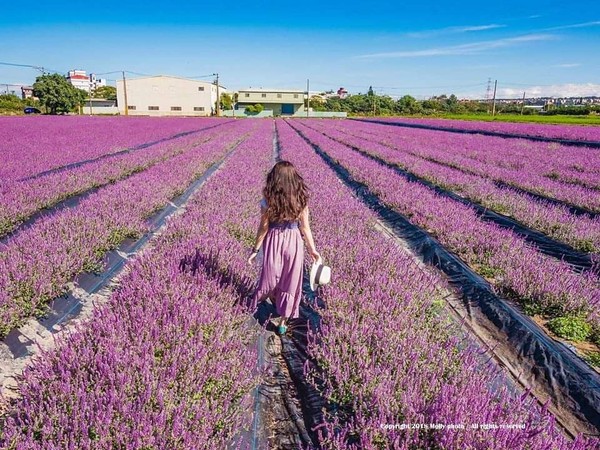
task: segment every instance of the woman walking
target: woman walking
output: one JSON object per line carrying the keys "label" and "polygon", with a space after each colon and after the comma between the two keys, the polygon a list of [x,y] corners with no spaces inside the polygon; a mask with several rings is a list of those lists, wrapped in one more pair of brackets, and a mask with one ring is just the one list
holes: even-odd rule
{"label": "woman walking", "polygon": [[286,320],[290,318],[298,318],[302,287],[304,256],[303,238],[309,253],[315,262],[321,259],[316,250],[309,222],[308,199],[308,190],[301,176],[289,161],[279,161],[269,172],[263,192],[264,197],[261,201],[261,216],[254,247],[247,262],[252,263],[261,249],[263,250],[262,269],[258,285],[253,298],[253,307],[267,298],[271,298],[280,317],[278,328],[279,335],[285,334],[287,329]]}

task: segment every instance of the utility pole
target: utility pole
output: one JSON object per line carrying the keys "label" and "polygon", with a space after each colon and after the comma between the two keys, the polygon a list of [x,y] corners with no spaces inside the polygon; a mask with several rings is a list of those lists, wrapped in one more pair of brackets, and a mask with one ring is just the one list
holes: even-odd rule
{"label": "utility pole", "polygon": [[307,79],[307,97],[306,110],[306,114],[307,118],[309,117],[310,103],[309,79]]}
{"label": "utility pole", "polygon": [[526,93],[524,90],[522,101],[521,109],[520,114],[523,115],[525,101],[525,97]]}
{"label": "utility pole", "polygon": [[487,85],[487,87],[485,97],[485,101],[488,107],[487,109],[487,113],[490,114],[491,112],[490,108],[491,96],[491,78],[488,78]]}
{"label": "utility pole", "polygon": [[89,96],[89,101],[90,111],[90,115],[93,115],[92,102],[92,89],[90,85]]}
{"label": "utility pole", "polygon": [[127,91],[126,84],[125,71],[122,71],[123,86],[124,94],[124,106],[125,116],[128,116],[128,106]]}
{"label": "utility pole", "polygon": [[496,98],[497,84],[497,80],[495,80],[494,86],[493,97],[492,112],[492,116],[495,116]]}
{"label": "utility pole", "polygon": [[216,91],[217,97],[216,112],[216,116],[219,117],[220,115],[220,105],[219,86],[219,75],[220,74],[216,73]]}
{"label": "utility pole", "polygon": [[373,91],[373,116],[377,115],[376,114],[376,103],[377,99],[375,91]]}

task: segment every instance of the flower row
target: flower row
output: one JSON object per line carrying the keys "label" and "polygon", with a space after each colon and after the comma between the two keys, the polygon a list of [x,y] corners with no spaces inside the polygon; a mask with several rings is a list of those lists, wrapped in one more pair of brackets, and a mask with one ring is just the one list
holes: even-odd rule
{"label": "flower row", "polygon": [[39,116],[35,117],[0,117],[0,155],[3,163],[0,167],[0,189],[6,182],[34,176],[39,173],[104,156],[124,150],[167,139],[180,134],[213,126],[219,123],[211,119],[191,119],[172,118],[159,120],[145,117],[131,117],[124,120],[120,117],[57,116]]}
{"label": "flower row", "polygon": [[220,138],[192,148],[185,152],[115,184],[106,186],[85,198],[75,208],[60,210],[35,222],[32,226],[21,231],[9,241],[0,252],[0,335],[4,335],[24,319],[43,311],[45,303],[66,292],[66,285],[79,273],[98,269],[107,250],[117,247],[125,238],[140,235],[148,229],[146,219],[166,205],[168,201],[180,194],[213,163],[220,159],[252,124],[242,124],[226,133]]}
{"label": "flower row", "polygon": [[[335,275],[331,284],[319,290],[326,307],[317,309],[321,316],[321,334],[310,334],[309,356],[319,363],[322,373],[308,372],[334,406],[321,429],[321,448],[381,449],[435,448],[542,449],[583,449],[592,442],[580,438],[573,444],[562,436],[551,416],[530,397],[509,391],[504,375],[478,352],[455,324],[448,322],[439,287],[446,284],[437,274],[421,269],[415,258],[379,230],[375,215],[343,186],[328,167],[288,125],[278,122],[283,158],[291,160],[301,171],[312,190],[310,205],[318,247]],[[524,428],[484,430],[470,427],[481,423],[518,424]],[[464,428],[418,428],[418,424],[462,424]]]}
{"label": "flower row", "polygon": [[49,208],[66,199],[105,185],[119,181],[135,173],[140,172],[157,163],[168,159],[219,135],[232,125],[216,128],[152,145],[147,148],[129,153],[110,155],[104,158],[73,168],[49,173],[45,175],[26,180],[9,182],[5,185],[0,193],[0,202],[3,206],[0,210],[0,237],[12,231],[20,224],[42,209]]}
{"label": "flower row", "polygon": [[[334,128],[331,124],[306,122],[309,126],[319,129],[336,140],[358,148],[369,154],[379,157],[435,184],[449,190],[458,192],[467,198],[499,213],[511,216],[528,227],[542,232],[556,240],[566,243],[583,252],[600,252],[600,217],[579,216],[571,214],[567,207],[537,200],[526,194],[520,193],[512,189],[498,186],[489,179],[437,163],[433,160],[416,156],[411,152],[415,145],[407,145],[398,138],[395,142],[385,137],[389,144],[383,144],[380,139],[361,132],[361,128],[354,127],[354,123]],[[421,145],[425,147],[429,144],[425,142]]]}
{"label": "flower row", "polygon": [[[387,140],[394,145],[398,145],[415,155],[426,158],[527,191],[594,211],[600,211],[600,197],[597,190],[600,171],[600,153],[595,149],[568,147],[560,147],[555,144],[551,144],[478,135],[466,135],[448,132],[394,127],[375,124],[364,124],[379,139]],[[357,123],[356,128],[362,127]]]}
{"label": "flower row", "polygon": [[598,127],[590,126],[547,124],[521,123],[497,122],[458,120],[452,120],[433,118],[403,118],[401,119],[384,119],[392,122],[414,124],[428,125],[460,130],[489,131],[527,137],[531,136],[558,139],[596,142],[600,142],[600,131]]}
{"label": "flower row", "polygon": [[[248,310],[240,304],[257,273],[245,261],[248,245],[239,236],[250,236],[255,226],[262,178],[271,161],[272,125],[263,121],[257,131],[247,138],[189,201],[183,214],[170,220],[164,231],[152,241],[150,247],[130,263],[119,287],[106,304],[95,311],[94,318],[66,337],[60,337],[56,350],[49,351],[27,368],[19,388],[21,396],[12,406],[12,413],[4,428],[1,442],[9,448],[52,449],[70,448],[85,449],[222,449],[239,440],[241,430],[251,424],[251,393],[261,374],[256,371],[257,353],[253,345],[257,330],[249,325]],[[240,234],[228,231],[234,227]]]}
{"label": "flower row", "polygon": [[542,254],[533,246],[511,231],[481,220],[474,209],[447,197],[443,197],[417,182],[410,182],[390,169],[304,125],[298,124],[304,134],[348,170],[356,180],[367,185],[385,204],[406,216],[415,224],[431,233],[447,248],[456,253],[479,273],[491,279],[494,285],[507,295],[516,296],[527,306],[552,316],[567,314],[583,314],[593,325],[600,326],[600,289],[596,276],[589,272],[578,274],[572,271],[567,263]]}

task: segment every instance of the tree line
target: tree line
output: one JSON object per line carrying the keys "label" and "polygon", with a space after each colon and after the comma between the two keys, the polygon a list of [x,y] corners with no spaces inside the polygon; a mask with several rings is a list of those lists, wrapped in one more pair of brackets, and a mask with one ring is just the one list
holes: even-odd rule
{"label": "tree line", "polygon": [[[22,99],[13,94],[0,95],[0,113],[15,112],[22,112],[24,107],[29,106],[33,106],[44,110],[50,114],[66,113],[76,111],[79,107],[83,106],[90,97],[90,93],[75,87],[61,74],[55,73],[53,74],[44,74],[37,77],[35,83],[32,85],[34,98]],[[100,98],[110,100],[116,100],[116,88],[111,86],[101,86],[91,93],[91,98]]]}
{"label": "tree line", "polygon": [[[418,100],[409,95],[405,95],[398,99],[394,99],[388,95],[376,95],[370,87],[368,92],[364,94],[360,93],[348,96],[344,98],[332,97],[324,101],[318,98],[311,98],[310,107],[316,111],[337,111],[346,112],[350,115],[375,115],[379,116],[392,115],[422,115],[445,114],[478,114],[491,112],[491,102],[478,100],[460,101],[455,94],[434,96],[425,100]],[[592,105],[588,106],[569,106],[550,108],[544,114],[560,114],[587,115],[591,113],[600,113],[600,105]],[[516,101],[511,103],[496,103],[496,113],[521,114],[521,102]],[[524,107],[523,114],[535,114],[533,110]]]}

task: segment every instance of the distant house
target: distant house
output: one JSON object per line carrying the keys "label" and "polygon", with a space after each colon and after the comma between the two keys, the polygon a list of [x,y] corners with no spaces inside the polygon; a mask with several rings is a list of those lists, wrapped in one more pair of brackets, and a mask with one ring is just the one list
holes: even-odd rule
{"label": "distant house", "polygon": [[21,95],[23,100],[30,98],[34,98],[33,95],[33,87],[31,86],[21,86]]}
{"label": "distant house", "polygon": [[[127,115],[168,116],[208,116],[216,114],[217,96],[217,86],[210,82],[163,75],[143,77],[117,81],[117,102],[120,115],[125,113],[127,104]],[[219,86],[219,94],[227,92],[225,88]],[[125,102],[125,89],[127,96],[127,102]]]}
{"label": "distant house", "polygon": [[72,70],[68,72],[66,79],[73,85],[73,86],[84,91],[89,92],[97,88],[102,86],[106,86],[106,79],[102,79],[98,78],[95,74],[91,74],[88,76],[86,70]]}
{"label": "distant house", "polygon": [[96,74],[91,73],[89,77],[90,81],[90,88],[93,90],[98,89],[96,88],[107,86],[106,79],[97,78]]}
{"label": "distant house", "polygon": [[301,90],[261,89],[263,88],[256,89],[250,88],[238,91],[236,109],[244,109],[250,105],[261,104],[265,111],[271,111],[273,116],[301,114],[305,110],[304,106],[305,100],[305,91]]}
{"label": "distant house", "polygon": [[338,97],[341,99],[347,98],[348,92],[345,88],[341,87],[340,87],[337,92]]}
{"label": "distant house", "polygon": [[74,86],[79,89],[85,90],[86,92],[90,92],[90,82],[89,78],[84,70],[72,70],[68,72],[66,79]]}

